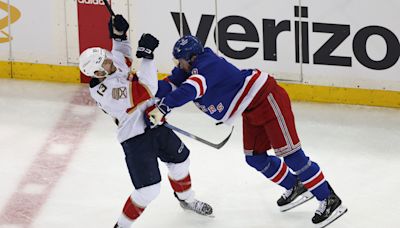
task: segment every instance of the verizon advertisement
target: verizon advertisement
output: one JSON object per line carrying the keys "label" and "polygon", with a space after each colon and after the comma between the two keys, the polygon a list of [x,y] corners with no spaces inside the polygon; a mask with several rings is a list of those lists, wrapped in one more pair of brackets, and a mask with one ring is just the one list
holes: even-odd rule
{"label": "verizon advertisement", "polygon": [[397,23],[400,19],[392,5],[388,4],[379,4],[372,1],[363,1],[364,5],[361,10],[358,4],[342,0],[329,2],[311,1],[301,1],[307,3],[300,6],[297,2],[255,1],[248,2],[220,0],[216,9],[214,0],[208,0],[200,2],[192,0],[182,1],[182,13],[178,1],[174,4],[166,4],[151,12],[138,10],[148,8],[157,3],[164,4],[160,1],[150,0],[145,2],[135,1],[134,15],[139,18],[145,17],[150,19],[137,24],[137,32],[153,32],[161,39],[160,49],[157,53],[162,72],[168,72],[172,65],[164,60],[171,58],[172,45],[181,32],[198,36],[201,41],[241,68],[258,68],[276,75],[278,79],[321,85],[358,88],[400,90],[400,42],[400,28]]}
{"label": "verizon advertisement", "polygon": [[[400,91],[400,30],[399,1],[389,1],[384,4],[377,0],[354,1],[343,0],[327,1],[310,0],[298,1],[251,0],[247,1],[231,0],[174,0],[170,1],[152,0],[113,0],[112,5],[115,12],[123,14],[130,23],[129,37],[134,48],[141,33],[153,33],[161,42],[155,53],[159,73],[169,73],[173,66],[172,57],[172,47],[181,34],[190,34],[198,36],[204,44],[240,68],[257,68],[275,75],[278,79],[300,83],[341,87]],[[51,0],[32,1],[14,0],[9,5],[0,0],[0,61],[6,62],[10,60],[17,62],[46,64],[77,67],[79,55],[86,48],[96,46],[111,48],[107,25],[110,16],[102,0],[55,1]]]}

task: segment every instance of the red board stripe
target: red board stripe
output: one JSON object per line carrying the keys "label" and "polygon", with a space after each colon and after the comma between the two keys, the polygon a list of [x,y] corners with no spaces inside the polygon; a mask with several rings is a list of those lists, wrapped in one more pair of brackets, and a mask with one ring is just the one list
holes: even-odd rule
{"label": "red board stripe", "polygon": [[[79,43],[80,54],[81,53],[88,48],[93,47],[101,47],[106,49],[111,50],[112,46],[112,41],[109,37],[108,27],[108,23],[110,16],[109,12],[105,6],[103,1],[92,1],[92,3],[84,3],[88,1],[82,1],[78,0],[78,21]],[[89,82],[90,78],[85,76],[81,73],[81,82]],[[111,5],[111,0],[109,0],[109,1]]]}

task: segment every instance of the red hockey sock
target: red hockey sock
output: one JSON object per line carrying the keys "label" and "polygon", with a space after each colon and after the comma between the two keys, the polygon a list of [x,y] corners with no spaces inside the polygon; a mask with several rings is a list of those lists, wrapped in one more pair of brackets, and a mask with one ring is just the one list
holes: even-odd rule
{"label": "red hockey sock", "polygon": [[125,216],[132,220],[136,220],[142,213],[145,209],[145,207],[142,207],[138,205],[129,197],[126,202],[123,209],[123,212]]}
{"label": "red hockey sock", "polygon": [[190,189],[191,187],[191,180],[190,175],[189,173],[186,177],[180,180],[173,180],[170,176],[169,179],[170,183],[174,191],[179,193],[184,192]]}

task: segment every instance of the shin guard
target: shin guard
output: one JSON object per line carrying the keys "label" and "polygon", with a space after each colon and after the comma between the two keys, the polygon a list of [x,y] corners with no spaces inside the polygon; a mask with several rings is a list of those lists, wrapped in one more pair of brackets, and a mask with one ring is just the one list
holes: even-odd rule
{"label": "shin guard", "polygon": [[318,200],[322,200],[328,197],[330,193],[327,182],[318,164],[310,160],[304,153],[302,149],[301,149],[292,154],[284,158],[286,164],[292,169],[302,182],[307,189],[313,193]]}
{"label": "shin guard", "polygon": [[270,156],[266,153],[261,153],[263,154],[246,155],[246,162],[251,166],[260,172],[269,179],[275,183],[287,189],[292,188],[296,183],[296,178],[291,172],[286,165],[282,160],[275,156]]}

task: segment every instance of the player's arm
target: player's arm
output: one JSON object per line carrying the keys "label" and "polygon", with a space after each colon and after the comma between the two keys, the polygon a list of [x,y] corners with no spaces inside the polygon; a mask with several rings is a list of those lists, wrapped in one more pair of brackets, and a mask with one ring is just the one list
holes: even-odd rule
{"label": "player's arm", "polygon": [[130,43],[131,42],[127,40],[127,32],[129,28],[129,24],[125,18],[121,15],[115,15],[110,18],[108,26],[109,28],[109,35],[111,39],[112,37],[112,53],[117,56],[122,55],[126,60],[127,65],[130,66],[132,61],[132,49]]}
{"label": "player's arm", "polygon": [[176,67],[172,70],[171,75],[170,75],[162,80],[158,80],[158,90],[156,96],[156,97],[160,98],[160,99],[164,97],[169,93],[176,90],[188,77],[188,74],[187,74],[182,70]]}
{"label": "player's arm", "polygon": [[120,83],[124,83],[127,84],[126,89],[127,93],[126,94],[128,105],[127,112],[130,113],[135,110],[137,107],[153,97],[157,90],[157,70],[153,58],[154,58],[153,53],[159,42],[155,37],[150,34],[143,34],[141,38],[138,43],[138,49],[135,55],[139,58],[142,58],[141,63],[139,67],[138,72],[129,75],[129,81],[124,78],[119,78]]}
{"label": "player's arm", "polygon": [[154,59],[154,53],[153,55],[154,50],[158,47],[159,43],[158,39],[153,36],[154,35],[148,34],[143,34],[140,39],[138,43],[138,48],[136,54],[137,58],[142,58],[142,60],[137,73],[138,78],[140,82],[144,84],[150,89],[152,96],[156,94],[158,87],[158,83],[157,70]]}
{"label": "player's arm", "polygon": [[113,45],[112,52],[114,56],[116,52],[117,52],[121,53],[126,59],[127,62],[129,62],[129,64],[127,63],[128,66],[130,66],[133,58],[132,57],[132,49],[130,43],[131,42],[127,40],[119,41],[113,39],[113,41],[112,39]]}
{"label": "player's arm", "polygon": [[176,90],[166,95],[164,99],[164,104],[168,106],[171,109],[177,107],[179,107],[185,104],[190,101],[200,98],[204,95],[207,89],[207,85],[206,80],[202,75],[196,74],[198,75],[192,75],[185,80]]}
{"label": "player's arm", "polygon": [[206,80],[202,75],[191,75],[188,79],[183,82],[181,86],[174,91],[168,94],[157,103],[146,110],[146,115],[150,122],[153,127],[162,124],[164,120],[165,115],[166,115],[170,112],[172,108],[178,107],[203,96],[207,89]]}

